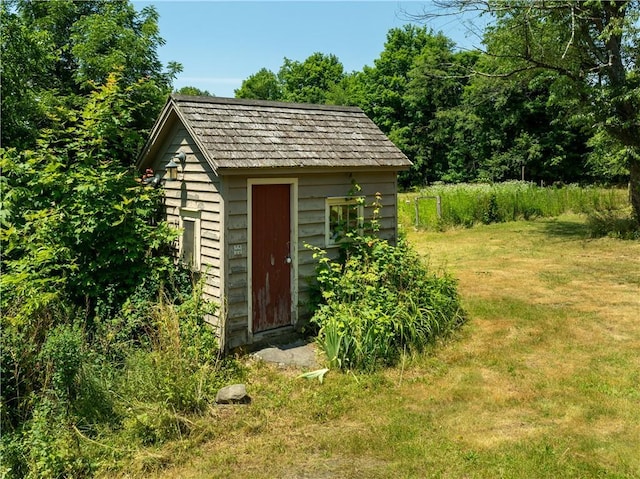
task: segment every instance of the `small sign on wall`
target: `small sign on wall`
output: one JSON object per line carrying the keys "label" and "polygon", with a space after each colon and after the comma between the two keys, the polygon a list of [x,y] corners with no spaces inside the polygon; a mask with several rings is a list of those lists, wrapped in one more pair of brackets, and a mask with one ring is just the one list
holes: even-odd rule
{"label": "small sign on wall", "polygon": [[243,246],[240,244],[237,244],[233,245],[233,256],[235,257],[239,256],[243,256]]}

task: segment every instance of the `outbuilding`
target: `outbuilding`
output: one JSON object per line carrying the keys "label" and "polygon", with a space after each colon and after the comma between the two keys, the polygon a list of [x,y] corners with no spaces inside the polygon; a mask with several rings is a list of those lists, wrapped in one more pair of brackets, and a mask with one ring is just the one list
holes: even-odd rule
{"label": "outbuilding", "polygon": [[309,245],[325,248],[331,256],[338,254],[338,244],[345,229],[361,227],[362,218],[370,218],[377,195],[382,206],[379,213],[379,236],[394,243],[397,236],[397,173],[412,165],[407,158],[358,107],[299,104],[251,100],[173,95],[169,99],[154,126],[136,165],[140,171],[153,170],[152,182],[164,187],[167,220],[182,231],[175,252],[196,274],[205,275],[204,295],[219,305],[218,316],[209,320],[218,328],[221,348],[225,350],[270,342],[299,328],[310,315],[309,294],[315,271],[315,263]]}

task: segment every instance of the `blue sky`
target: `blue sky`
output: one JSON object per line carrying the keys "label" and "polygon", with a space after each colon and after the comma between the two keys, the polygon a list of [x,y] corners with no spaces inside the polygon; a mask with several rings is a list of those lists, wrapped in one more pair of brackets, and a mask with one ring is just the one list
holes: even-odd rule
{"label": "blue sky", "polygon": [[[160,14],[159,25],[161,35],[167,43],[158,50],[161,62],[178,61],[185,67],[174,83],[176,89],[189,85],[208,91],[218,96],[231,97],[244,79],[264,67],[277,73],[285,58],[302,61],[315,52],[336,54],[347,72],[360,70],[366,65],[371,65],[383,49],[388,30],[411,22],[404,12],[416,14],[424,10],[433,11],[435,7],[428,1],[252,1],[191,1],[161,0],[133,1],[138,10],[152,3]],[[459,18],[445,17],[430,25],[435,31],[441,31],[462,47],[479,46],[479,39],[470,34]]]}

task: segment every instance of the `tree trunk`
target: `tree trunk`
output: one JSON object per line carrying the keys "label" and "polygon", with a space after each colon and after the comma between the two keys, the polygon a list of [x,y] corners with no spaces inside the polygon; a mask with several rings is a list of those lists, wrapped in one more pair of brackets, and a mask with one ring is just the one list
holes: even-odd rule
{"label": "tree trunk", "polygon": [[629,165],[630,177],[629,185],[630,201],[632,206],[634,218],[638,226],[640,226],[640,158],[632,158]]}

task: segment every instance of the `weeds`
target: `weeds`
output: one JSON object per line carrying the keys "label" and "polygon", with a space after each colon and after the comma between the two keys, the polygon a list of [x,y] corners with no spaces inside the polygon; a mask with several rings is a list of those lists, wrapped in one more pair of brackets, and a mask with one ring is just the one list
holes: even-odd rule
{"label": "weeds", "polygon": [[318,342],[332,368],[372,371],[381,366],[394,364],[404,349],[420,351],[438,336],[445,334],[460,325],[463,319],[455,282],[449,275],[439,276],[429,271],[417,255],[403,239],[396,246],[372,236],[361,236],[353,234],[343,245],[343,262],[335,262],[328,259],[324,250],[315,247],[314,257],[318,260],[317,279],[324,302],[317,309],[311,321],[319,327]]}
{"label": "weeds", "polygon": [[[420,196],[441,196],[442,216],[438,219],[433,213],[433,202],[422,201],[418,203],[419,226],[442,230],[450,227],[459,226],[469,227],[481,223],[487,224],[521,220],[529,220],[542,217],[554,217],[567,212],[590,214],[594,212],[603,213],[620,210],[628,206],[628,196],[626,190],[570,185],[559,187],[539,187],[531,183],[521,182],[508,182],[497,184],[478,184],[434,185],[420,191]],[[404,201],[399,201],[399,216],[403,224],[416,224],[413,199],[417,195],[407,194]]]}
{"label": "weeds", "polygon": [[596,211],[588,215],[588,225],[591,237],[608,237],[629,240],[640,240],[640,229],[636,221],[632,218],[631,214],[625,211],[604,211],[600,212]]}
{"label": "weeds", "polygon": [[112,464],[134,453],[138,448],[190,437],[198,428],[193,420],[208,408],[219,388],[243,373],[234,361],[219,358],[215,332],[204,321],[205,315],[213,313],[215,306],[202,300],[201,285],[197,283],[189,295],[174,298],[175,302],[162,299],[153,303],[138,298],[136,305],[149,313],[143,321],[138,310],[129,316],[127,302],[114,324],[96,323],[102,332],[111,334],[109,338],[89,334],[81,312],[62,309],[43,309],[40,317],[31,317],[34,325],[57,324],[37,333],[29,325],[3,318],[2,404],[3,432],[0,447],[0,478],[23,478],[88,477],[107,464]]}

